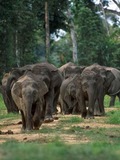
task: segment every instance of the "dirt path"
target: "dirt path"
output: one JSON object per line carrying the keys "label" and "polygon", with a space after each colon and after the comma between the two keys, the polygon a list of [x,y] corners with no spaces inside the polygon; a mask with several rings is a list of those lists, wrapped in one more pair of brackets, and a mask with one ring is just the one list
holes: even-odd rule
{"label": "dirt path", "polygon": [[[22,120],[19,118],[20,119],[11,120],[8,118],[7,118],[0,120],[0,143],[7,142],[5,141],[12,140],[16,140],[20,142],[37,141],[39,141],[45,143],[49,142],[54,139],[57,139],[58,137],[63,141],[70,144],[75,143],[75,144],[80,143],[85,143],[89,142],[89,138],[83,135],[78,141],[78,139],[74,133],[75,132],[67,134],[66,134],[62,132],[63,128],[67,130],[69,129],[67,128],[74,126],[74,127],[78,127],[86,129],[101,128],[107,128],[112,127],[119,128],[120,130],[120,125],[113,125],[104,123],[106,117],[95,117],[95,119],[91,120],[87,119],[83,122],[71,124],[69,124],[71,125],[66,127],[66,125],[61,127],[61,131],[57,132],[57,129],[60,123],[60,120],[63,119],[63,121],[66,117],[66,119],[72,117],[72,115],[67,116],[59,115],[59,119],[58,120],[54,120],[54,122],[50,123],[43,123],[39,131],[34,131],[31,133],[25,133],[21,132],[21,123],[18,123]],[[41,132],[43,128],[47,128],[54,129],[54,132],[48,131],[47,133],[43,133]],[[107,109],[106,112],[109,110],[115,110],[115,108],[110,108],[112,109]]]}

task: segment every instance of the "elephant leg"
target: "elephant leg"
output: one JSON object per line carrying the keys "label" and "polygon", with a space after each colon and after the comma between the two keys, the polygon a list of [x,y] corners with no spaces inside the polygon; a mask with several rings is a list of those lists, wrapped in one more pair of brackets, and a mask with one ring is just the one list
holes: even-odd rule
{"label": "elephant leg", "polygon": [[94,116],[101,116],[101,114],[99,104],[98,100],[96,100],[94,107]]}
{"label": "elephant leg", "polygon": [[104,98],[100,99],[102,98],[98,98],[95,103],[94,110],[94,115],[97,116],[104,116],[105,115],[104,102]]}
{"label": "elephant leg", "polygon": [[2,86],[0,86],[0,91],[2,94],[3,99],[6,107],[7,109],[8,114],[10,111],[9,103],[8,99],[5,88]]}
{"label": "elephant leg", "polygon": [[110,102],[109,107],[111,107],[115,105],[115,100],[116,96],[110,96]]}
{"label": "elephant leg", "polygon": [[24,114],[24,113],[21,109],[20,113],[21,111],[22,123],[22,130],[25,130],[26,128],[26,122]]}
{"label": "elephant leg", "polygon": [[60,90],[57,86],[54,90],[54,95],[53,108],[53,114],[56,114],[58,112],[57,107],[59,97],[60,91]]}
{"label": "elephant leg", "polygon": [[70,95],[67,95],[64,97],[64,101],[66,105],[65,106],[65,114],[71,114],[73,109],[73,104],[72,99]]}
{"label": "elephant leg", "polygon": [[80,112],[79,113],[78,103],[76,99],[73,100],[73,105],[72,114],[79,114]]}
{"label": "elephant leg", "polygon": [[102,85],[98,87],[97,92],[98,93],[97,96],[95,103],[94,110],[94,115],[97,116],[104,116],[105,115],[105,111],[104,107],[105,109],[104,104],[104,97],[105,95],[103,86]]}
{"label": "elephant leg", "polygon": [[86,118],[87,114],[87,111],[85,102],[82,103],[81,112],[81,116],[82,118]]}
{"label": "elephant leg", "polygon": [[[105,113],[104,100],[104,96],[99,96],[98,100],[100,111],[102,117],[103,115],[104,117]],[[102,95],[102,94],[101,93],[101,95]]]}
{"label": "elephant leg", "polygon": [[61,106],[61,108],[62,114],[66,114],[66,111],[67,105],[63,99],[61,98],[60,102]]}
{"label": "elephant leg", "polygon": [[78,104],[77,101],[73,108],[72,114],[76,115],[81,113],[80,112],[80,111],[78,107]]}

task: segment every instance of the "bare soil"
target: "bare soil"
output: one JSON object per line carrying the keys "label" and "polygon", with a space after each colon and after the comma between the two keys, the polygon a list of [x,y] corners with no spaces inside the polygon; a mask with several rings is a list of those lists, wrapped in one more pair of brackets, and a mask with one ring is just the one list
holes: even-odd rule
{"label": "bare soil", "polygon": [[[21,126],[23,125],[19,122],[21,122],[21,118],[15,119],[16,120],[11,120],[8,118],[7,118],[0,120],[0,144],[10,140],[16,140],[19,142],[26,142],[39,141],[45,143],[49,142],[54,139],[57,139],[59,136],[60,138],[60,139],[66,143],[72,144],[85,143],[89,142],[90,140],[85,136],[83,135],[78,141],[78,138],[76,138],[76,134],[73,133],[67,134],[62,133],[62,127],[61,129],[61,133],[56,132],[57,130],[57,128],[60,122],[59,122],[62,118],[63,120],[66,118],[74,116],[72,115],[62,115],[58,114],[57,116],[59,117],[58,120],[54,120],[53,122],[49,123],[43,123],[39,131],[28,132],[26,133],[21,131]],[[64,126],[63,125],[64,129],[69,129],[67,128],[72,126],[72,125],[77,127],[77,126],[85,129],[100,128],[102,127],[107,128],[115,127],[120,129],[120,125],[116,125],[108,124],[104,123],[106,116],[102,117],[95,117],[95,119],[85,119],[84,122],[70,124],[70,126]],[[54,132],[42,133],[41,132],[42,129],[47,128],[56,129]],[[105,110],[107,112],[111,110],[115,110],[117,108],[109,108]],[[77,115],[76,115],[76,116],[80,117]]]}

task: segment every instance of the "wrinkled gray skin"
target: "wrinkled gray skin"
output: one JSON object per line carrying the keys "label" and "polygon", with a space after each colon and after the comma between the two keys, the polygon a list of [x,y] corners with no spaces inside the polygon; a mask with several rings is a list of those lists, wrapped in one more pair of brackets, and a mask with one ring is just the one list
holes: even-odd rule
{"label": "wrinkled gray skin", "polygon": [[[100,111],[99,115],[103,115],[105,114],[104,107],[104,103],[103,105],[104,99],[104,89],[103,82],[104,82],[102,77],[93,71],[92,71],[88,69],[87,69],[83,71],[81,75],[81,84],[82,92],[80,96],[78,96],[79,100],[78,100],[82,109],[82,117],[87,118],[94,118],[95,104],[97,102],[99,106]],[[87,105],[86,107],[86,101],[88,101],[88,109],[86,109]]]}
{"label": "wrinkled gray skin", "polygon": [[[7,109],[7,111],[8,113],[13,112],[14,113],[18,113],[18,109],[17,109],[15,104],[13,104],[15,103],[10,101],[10,96],[6,93],[8,93],[7,90],[6,86],[7,86],[8,79],[10,75],[10,73],[5,73],[3,76],[2,80],[1,81],[2,85],[0,87],[0,91],[2,95],[5,105]],[[12,82],[9,86],[10,90],[12,86]]]}
{"label": "wrinkled gray skin", "polygon": [[[17,112],[18,114],[18,110],[15,103],[14,102],[11,95],[11,89],[14,83],[15,82],[17,81],[19,77],[23,75],[26,70],[31,68],[33,66],[31,65],[27,65],[19,68],[14,68],[10,71],[8,76],[6,80],[6,85],[4,87],[5,91],[3,95],[4,96],[3,100],[4,98],[7,109],[8,107],[8,112]],[[3,80],[4,82],[4,78],[3,76]]]}
{"label": "wrinkled gray skin", "polygon": [[106,89],[106,94],[110,96],[111,98],[109,106],[114,106],[115,102],[115,98],[117,95],[120,101],[120,71],[118,69],[110,67],[106,67],[104,68],[108,71],[111,71],[112,73],[115,77],[115,78],[111,83],[111,84],[107,90]]}
{"label": "wrinkled gray skin", "polygon": [[48,92],[48,88],[44,81],[37,76],[35,75],[30,71],[29,71],[24,74],[26,75],[21,76],[13,85],[11,91],[12,97],[18,109],[21,113],[22,119],[22,130],[28,130],[39,129],[40,125],[41,127],[42,121],[44,119],[42,119],[44,115],[41,115],[45,112],[43,112],[44,108],[44,95]]}
{"label": "wrinkled gray skin", "polygon": [[62,110],[62,113],[65,114],[80,114],[80,107],[79,109],[76,95],[78,90],[76,87],[76,83],[78,82],[76,82],[74,77],[70,77],[64,80],[63,81],[60,88],[60,102]]}
{"label": "wrinkled gray skin", "polygon": [[[114,105],[114,101],[116,96],[118,96],[120,100],[120,71],[118,69],[110,67],[102,66],[101,66],[97,64],[94,64],[88,67],[88,68],[96,71],[97,69],[102,76],[103,76],[105,81],[104,82],[105,94],[109,95],[110,96],[111,96],[110,106]],[[104,73],[103,71],[104,69]]]}
{"label": "wrinkled gray skin", "polygon": [[81,74],[83,70],[85,67],[83,66],[67,66],[69,67],[65,68],[64,72],[62,73],[64,73],[64,77],[65,79],[72,76],[72,77],[77,74]]}
{"label": "wrinkled gray skin", "polygon": [[[61,73],[62,74],[64,79],[67,79],[69,77],[73,77],[77,74],[79,74],[80,75],[82,71],[85,67],[86,66],[77,66],[73,63],[71,62],[69,62],[65,64],[59,68],[58,68]],[[76,104],[76,102],[74,102],[74,98],[71,96],[72,101],[70,102],[75,104],[72,105],[73,106],[74,105],[73,110],[74,114],[77,112],[75,111],[79,112],[79,109],[76,108],[78,108]],[[61,97],[59,97],[58,103],[60,106],[60,107],[62,111]],[[71,112],[69,109],[70,114],[71,113],[72,109],[71,110]],[[68,102],[70,101],[66,102],[66,103],[70,103]],[[63,108],[67,108],[69,107],[65,107]],[[67,112],[68,114],[68,111]]]}
{"label": "wrinkled gray skin", "polygon": [[9,100],[9,96],[8,98],[6,91],[6,86],[9,75],[9,73],[5,73],[3,76],[3,77],[1,81],[1,83],[2,83],[0,87],[0,91],[2,95],[5,105],[7,109],[8,114],[9,113],[12,112],[16,112],[14,113],[18,112],[18,109],[12,105],[11,104]]}
{"label": "wrinkled gray skin", "polygon": [[48,122],[54,121],[53,120],[52,114],[55,114],[57,111],[57,104],[59,96],[60,91],[60,87],[63,80],[63,78],[61,74],[57,68],[53,65],[49,63],[45,62],[46,63],[41,63],[37,64],[32,68],[32,72],[37,75],[40,75],[45,83],[46,83],[49,89],[49,91],[45,96],[46,107],[45,114],[45,120],[43,121]]}
{"label": "wrinkled gray skin", "polygon": [[64,78],[64,70],[68,67],[73,66],[77,66],[73,63],[71,62],[69,62],[65,64],[58,68],[58,69],[63,76]]}
{"label": "wrinkled gray skin", "polygon": [[46,107],[45,112],[45,116],[44,121],[47,122],[51,122],[53,121],[53,117],[52,116],[53,112],[56,112],[56,108],[59,95],[61,83],[62,83],[62,78],[63,78],[61,74],[55,66],[47,62],[42,62],[44,63],[39,63],[31,65],[29,65],[26,67],[17,68],[12,71],[8,79],[6,90],[7,89],[8,98],[9,96],[12,104],[13,100],[11,96],[11,87],[10,89],[11,84],[12,84],[17,81],[19,77],[20,77],[24,74],[26,70],[31,70],[32,72],[33,73],[40,76],[41,79],[45,82],[49,89],[48,93],[45,96],[45,105]]}
{"label": "wrinkled gray skin", "polygon": [[[62,105],[63,111],[66,113],[64,114],[69,113],[70,110],[75,108],[77,107],[79,112],[77,113],[80,114],[81,112],[82,117],[87,118],[94,118],[94,112],[95,102],[98,101],[100,107],[101,113],[102,114],[104,114],[103,98],[104,97],[100,95],[103,95],[103,80],[101,76],[90,70],[85,70],[87,71],[82,72],[82,74],[77,74],[73,77],[70,77],[64,80],[61,86],[60,91],[60,96],[62,101]],[[87,103],[88,105],[88,110],[87,107]]]}
{"label": "wrinkled gray skin", "polygon": [[76,74],[81,74],[81,73],[85,67],[86,66],[78,66],[71,62],[69,62],[58,68],[58,69],[61,73],[65,79],[71,76],[74,76]]}

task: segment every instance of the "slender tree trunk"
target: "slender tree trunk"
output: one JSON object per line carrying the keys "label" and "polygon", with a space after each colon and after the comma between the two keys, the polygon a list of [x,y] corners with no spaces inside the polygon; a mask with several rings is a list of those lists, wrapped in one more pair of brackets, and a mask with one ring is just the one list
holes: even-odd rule
{"label": "slender tree trunk", "polygon": [[101,0],[100,0],[100,4],[104,18],[105,20],[104,19],[106,30],[107,30],[107,34],[110,35],[108,25],[106,16],[103,5]]}
{"label": "slender tree trunk", "polygon": [[72,55],[73,59],[73,62],[76,63],[78,62],[78,56],[77,53],[78,55],[77,51],[78,53],[77,48],[77,43],[76,39],[75,28],[72,16],[71,11],[72,10],[68,9],[68,16],[70,23],[70,32],[72,41],[73,49],[73,57]]}
{"label": "slender tree trunk", "polygon": [[15,49],[16,61],[17,67],[20,67],[20,56],[18,48],[18,31],[16,29],[15,34]]}
{"label": "slender tree trunk", "polygon": [[50,53],[50,34],[49,21],[49,12],[48,1],[46,0],[45,3],[45,23],[46,37],[46,61],[49,57]]}

